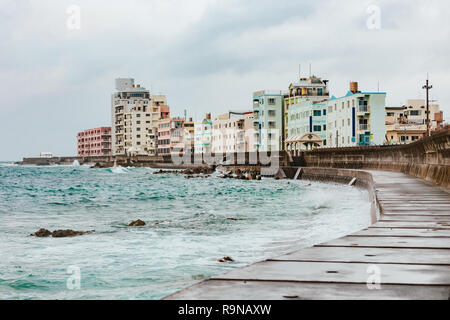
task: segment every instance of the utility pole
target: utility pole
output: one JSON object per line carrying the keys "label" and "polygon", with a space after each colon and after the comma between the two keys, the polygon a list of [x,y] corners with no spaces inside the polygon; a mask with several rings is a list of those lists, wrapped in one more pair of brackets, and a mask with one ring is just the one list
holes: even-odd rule
{"label": "utility pole", "polygon": [[430,114],[429,107],[429,89],[433,88],[432,87],[432,85],[429,85],[428,75],[427,73],[426,85],[423,86],[422,89],[426,89],[426,123],[427,129],[426,136],[429,137],[430,135],[430,121],[429,112]]}

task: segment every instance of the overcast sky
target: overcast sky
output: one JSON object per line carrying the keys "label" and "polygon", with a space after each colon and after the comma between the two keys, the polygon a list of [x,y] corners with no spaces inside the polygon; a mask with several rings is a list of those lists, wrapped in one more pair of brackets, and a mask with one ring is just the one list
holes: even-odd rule
{"label": "overcast sky", "polygon": [[[404,105],[407,98],[425,98],[422,88],[428,71],[432,86],[431,97],[439,102],[447,122],[450,115],[450,1],[356,1],[172,0],[83,1],[79,0],[0,0],[0,160],[19,160],[25,156],[36,156],[41,150],[67,156],[76,154],[76,133],[87,128],[110,125],[110,97],[116,77],[131,77],[154,93],[166,93],[173,116],[182,115],[184,109],[198,121],[208,111],[217,114],[232,110],[251,110],[252,92],[261,89],[286,90],[290,83],[297,80],[300,63],[303,76],[308,76],[310,62],[313,74],[329,80],[331,95],[342,96],[347,92],[350,81],[358,81],[361,91],[374,91],[387,91],[387,105]],[[80,8],[80,29],[68,28],[67,23],[75,21],[66,11],[73,4]],[[381,13],[378,25],[376,7]]]}

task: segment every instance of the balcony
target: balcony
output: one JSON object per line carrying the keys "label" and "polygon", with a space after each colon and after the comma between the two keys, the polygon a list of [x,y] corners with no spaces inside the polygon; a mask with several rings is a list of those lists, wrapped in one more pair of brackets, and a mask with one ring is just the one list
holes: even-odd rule
{"label": "balcony", "polygon": [[370,124],[358,124],[358,130],[363,131],[369,131],[370,129]]}
{"label": "balcony", "polygon": [[370,107],[367,105],[359,105],[357,109],[357,115],[362,115],[370,113]]}

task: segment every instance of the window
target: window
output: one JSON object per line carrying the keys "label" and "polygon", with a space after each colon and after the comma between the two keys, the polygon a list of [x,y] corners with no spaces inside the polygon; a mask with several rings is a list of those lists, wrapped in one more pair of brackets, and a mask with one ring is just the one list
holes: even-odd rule
{"label": "window", "polygon": [[321,110],[314,110],[313,112],[313,116],[321,116]]}
{"label": "window", "polygon": [[270,105],[274,105],[275,103],[275,98],[268,98],[268,104]]}
{"label": "window", "polygon": [[411,110],[410,109],[409,114],[413,116],[417,116],[421,114],[421,110]]}
{"label": "window", "polygon": [[326,131],[326,124],[324,124],[323,127],[323,131]]}
{"label": "window", "polygon": [[318,132],[320,132],[322,128],[320,125],[314,125],[313,127],[313,131]]}
{"label": "window", "polygon": [[270,110],[269,109],[268,114],[270,117],[274,117],[276,114],[275,110]]}
{"label": "window", "polygon": [[326,113],[326,109],[323,109],[323,114],[325,117]]}

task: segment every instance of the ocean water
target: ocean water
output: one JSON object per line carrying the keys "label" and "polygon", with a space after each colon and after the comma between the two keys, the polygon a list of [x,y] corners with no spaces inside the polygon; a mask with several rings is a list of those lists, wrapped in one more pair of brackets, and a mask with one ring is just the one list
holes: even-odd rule
{"label": "ocean water", "polygon": [[[0,167],[0,299],[158,299],[201,280],[261,260],[338,237],[368,226],[370,205],[367,192],[350,186],[313,182],[266,179],[260,181],[247,181],[219,178],[214,175],[209,178],[186,179],[183,175],[154,175],[151,168],[129,168],[93,169],[83,166],[15,166],[3,163]],[[40,228],[54,229],[96,230],[96,233],[70,238],[38,238],[28,236]],[[140,218],[148,223],[143,227],[127,227],[128,222]],[[224,256],[231,256],[235,262],[220,263],[216,260]]]}

